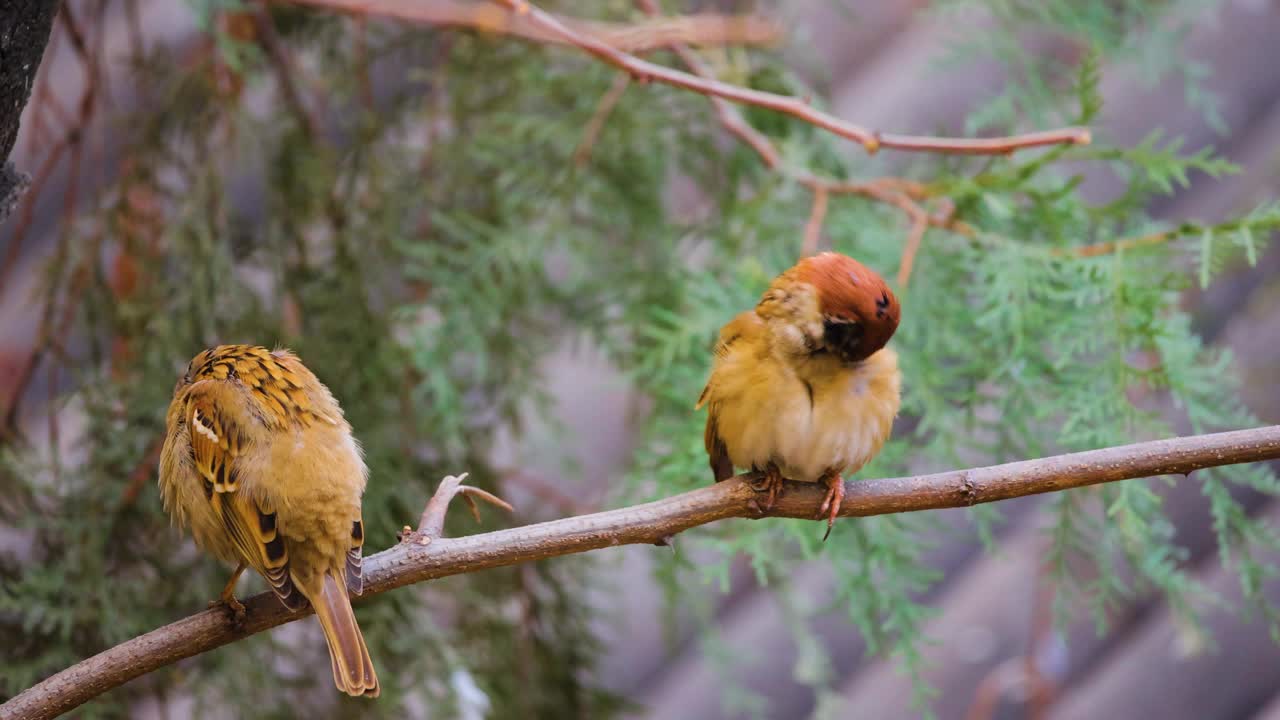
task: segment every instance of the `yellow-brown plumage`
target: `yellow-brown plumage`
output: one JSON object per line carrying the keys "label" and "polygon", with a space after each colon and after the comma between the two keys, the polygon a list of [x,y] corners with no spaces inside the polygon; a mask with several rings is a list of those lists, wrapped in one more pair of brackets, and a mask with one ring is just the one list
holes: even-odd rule
{"label": "yellow-brown plumage", "polygon": [[828,483],[829,492],[821,511],[832,523],[843,495],[842,473],[856,472],[884,447],[900,405],[900,378],[895,351],[885,346],[896,330],[900,314],[898,302],[881,277],[853,259],[833,252],[806,258],[773,281],[754,310],[742,313],[721,329],[711,375],[697,406],[708,405],[705,442],[716,481],[731,477],[736,466],[763,473],[770,491],[769,504],[775,499],[784,477],[799,481]]}
{"label": "yellow-brown plumage", "polygon": [[222,597],[235,608],[234,583],[245,566],[260,572],[284,605],[297,610],[309,602],[314,606],[329,647],[335,684],[346,694],[378,696],[379,686],[364,639],[355,620],[348,594],[362,591],[361,555],[363,539],[361,499],[368,475],[361,451],[337,402],[327,388],[291,352],[244,345],[223,345],[198,353],[176,386],[167,417],[167,433],[161,456],[159,485],[164,506],[178,525],[190,528],[198,546],[237,568]]}

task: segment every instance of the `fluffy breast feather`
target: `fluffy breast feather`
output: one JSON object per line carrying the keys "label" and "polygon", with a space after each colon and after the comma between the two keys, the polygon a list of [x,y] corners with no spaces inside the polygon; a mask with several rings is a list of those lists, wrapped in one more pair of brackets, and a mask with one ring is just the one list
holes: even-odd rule
{"label": "fluffy breast feather", "polygon": [[[779,449],[783,474],[796,480],[815,481],[828,469],[834,469],[842,474],[856,472],[879,452],[890,436],[892,425],[900,407],[900,375],[895,351],[885,347],[864,361],[853,366],[840,366],[834,370],[808,374],[808,382],[812,388],[813,402],[807,433],[788,435],[786,444]],[[827,356],[832,366],[836,360]]]}
{"label": "fluffy breast feather", "polygon": [[879,451],[887,440],[900,405],[900,379],[895,351],[886,347],[857,365],[846,365],[827,353],[797,363],[795,357],[774,346],[767,324],[754,313],[743,313],[722,330],[712,373],[699,404],[707,404],[716,433],[734,467],[763,469],[770,461],[777,464],[786,477],[800,481],[816,481],[830,468],[842,473],[856,472]]}

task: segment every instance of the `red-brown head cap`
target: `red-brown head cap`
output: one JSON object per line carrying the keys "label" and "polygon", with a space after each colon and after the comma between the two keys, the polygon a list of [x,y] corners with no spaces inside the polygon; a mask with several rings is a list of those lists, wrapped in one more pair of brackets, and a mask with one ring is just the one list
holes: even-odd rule
{"label": "red-brown head cap", "polygon": [[828,350],[851,362],[861,361],[883,348],[897,329],[900,317],[900,304],[881,276],[852,258],[838,253],[826,252],[803,259],[793,270],[798,280],[811,284],[816,290],[824,324],[824,342]]}

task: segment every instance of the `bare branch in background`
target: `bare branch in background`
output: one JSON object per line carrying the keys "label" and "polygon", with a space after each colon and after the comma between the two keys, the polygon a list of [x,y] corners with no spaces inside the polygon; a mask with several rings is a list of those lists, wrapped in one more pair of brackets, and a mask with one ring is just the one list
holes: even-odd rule
{"label": "bare branch in background", "polygon": [[[897,207],[905,213],[911,222],[898,277],[899,287],[905,287],[924,232],[930,224],[935,224],[919,202],[930,195],[924,184],[904,179],[890,177],[860,182],[846,182],[818,176],[808,171],[798,171],[784,166],[779,152],[771,140],[748,123],[737,108],[722,97],[708,95],[722,127],[756,152],[767,167],[795,180],[813,192],[812,205],[802,244],[801,257],[813,254],[816,250],[830,194],[857,195]],[[692,49],[683,44],[671,48],[691,72],[700,78],[713,79],[712,71]],[[659,12],[655,0],[637,0],[637,4],[647,15],[654,16]]]}
{"label": "bare branch in background", "polygon": [[911,224],[901,258],[897,280],[898,287],[903,288],[907,286],[914,263],[915,258],[929,224],[927,213],[917,207],[909,212]]}
{"label": "bare branch in background", "polygon": [[625,74],[620,73],[615,78],[608,91],[602,97],[586,128],[583,133],[583,138],[574,152],[573,159],[575,166],[581,167],[589,160],[591,152],[601,131],[610,115],[630,83],[630,78]]}
{"label": "bare branch in background", "polygon": [[[623,52],[644,53],[681,44],[714,46],[727,45],[769,46],[781,41],[783,31],[779,25],[763,17],[700,14],[656,19],[648,22],[624,24],[552,17],[557,24]],[[311,6],[363,16],[376,16],[416,23],[445,27],[464,27],[546,43],[576,44],[534,17],[507,8],[497,3],[450,0],[432,0],[428,2],[404,2],[400,0],[288,0],[294,4]]]}
{"label": "bare branch in background", "polygon": [[819,186],[814,189],[811,211],[805,229],[800,257],[806,257],[816,254],[827,210],[828,192],[824,186]]}
{"label": "bare branch in background", "polygon": [[787,114],[837,135],[860,143],[868,153],[873,153],[883,148],[946,154],[987,155],[1002,155],[1029,148],[1068,144],[1088,144],[1092,138],[1087,128],[1074,127],[996,138],[951,138],[880,133],[851,123],[814,108],[802,99],[761,91],[721,82],[712,78],[683,72],[637,58],[596,37],[576,31],[553,15],[521,0],[504,0],[518,15],[525,16],[559,40],[577,47],[607,63],[627,72],[638,82],[654,81],[748,105],[757,106]]}

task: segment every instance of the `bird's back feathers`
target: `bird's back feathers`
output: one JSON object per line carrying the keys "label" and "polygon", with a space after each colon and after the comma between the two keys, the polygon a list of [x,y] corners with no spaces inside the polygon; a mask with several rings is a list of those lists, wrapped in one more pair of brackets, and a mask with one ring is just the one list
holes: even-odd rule
{"label": "bird's back feathers", "polygon": [[363,590],[362,553],[364,533],[359,504],[368,473],[341,409],[326,387],[290,352],[250,346],[220,346],[198,354],[175,389],[161,461],[160,484],[165,507],[180,525],[189,525],[198,545],[226,562],[251,567],[264,576],[281,602],[293,610],[314,604],[330,645],[338,688],[353,694],[377,695],[377,681],[346,593]]}

